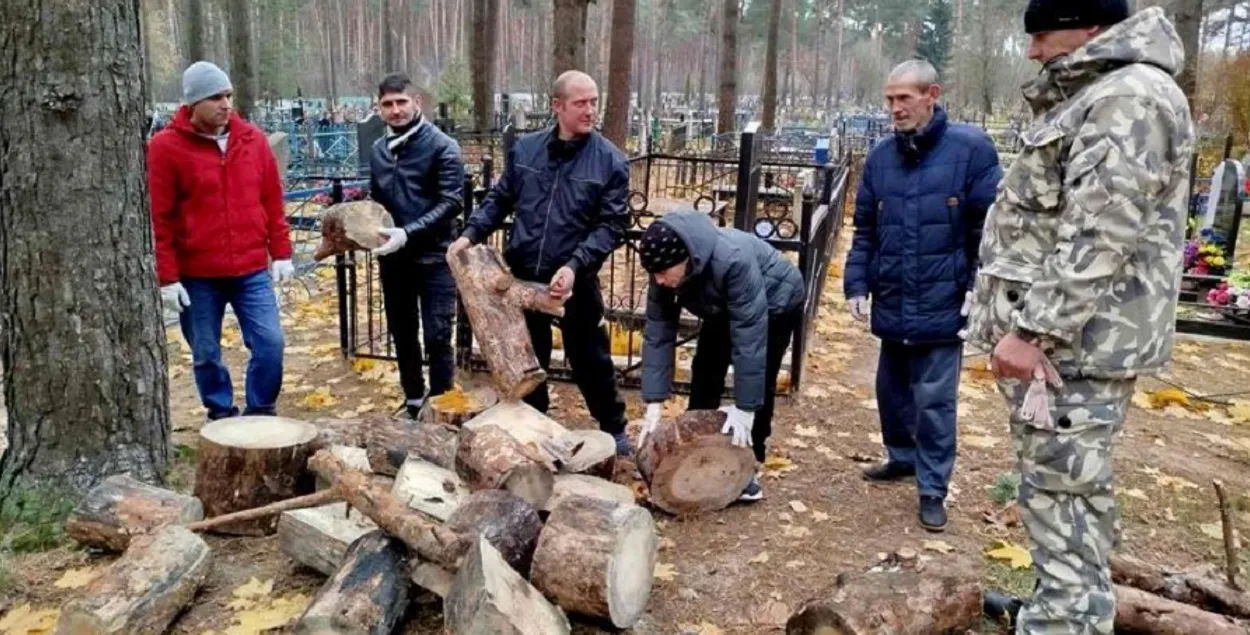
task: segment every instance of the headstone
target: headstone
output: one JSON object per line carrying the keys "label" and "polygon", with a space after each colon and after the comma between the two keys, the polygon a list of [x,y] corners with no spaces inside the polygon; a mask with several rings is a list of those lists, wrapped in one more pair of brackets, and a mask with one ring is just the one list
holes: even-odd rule
{"label": "headstone", "polygon": [[681,123],[673,127],[670,137],[668,148],[669,152],[677,153],[685,151],[687,143],[689,123]]}
{"label": "headstone", "polygon": [[1212,180],[1207,209],[1203,220],[1202,229],[1211,228],[1218,237],[1223,239],[1225,244],[1225,256],[1230,262],[1235,254],[1235,245],[1241,220],[1242,204],[1242,195],[1245,179],[1245,173],[1240,163],[1234,160],[1225,160],[1216,170]]}
{"label": "headstone", "polygon": [[357,131],[358,171],[362,174],[369,174],[369,161],[374,143],[384,136],[386,128],[384,121],[377,114],[371,114],[357,125]]}
{"label": "headstone", "polygon": [[280,178],[283,183],[286,183],[290,154],[290,141],[286,132],[276,132],[268,135],[268,141],[270,148],[274,155],[277,165]]}

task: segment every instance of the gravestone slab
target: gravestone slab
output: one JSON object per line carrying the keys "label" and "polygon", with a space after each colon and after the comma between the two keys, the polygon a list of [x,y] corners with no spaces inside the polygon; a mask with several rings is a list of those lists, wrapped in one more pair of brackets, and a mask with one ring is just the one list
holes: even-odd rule
{"label": "gravestone slab", "polygon": [[362,174],[369,174],[369,162],[374,143],[385,135],[387,124],[375,113],[357,124],[357,133],[358,171]]}

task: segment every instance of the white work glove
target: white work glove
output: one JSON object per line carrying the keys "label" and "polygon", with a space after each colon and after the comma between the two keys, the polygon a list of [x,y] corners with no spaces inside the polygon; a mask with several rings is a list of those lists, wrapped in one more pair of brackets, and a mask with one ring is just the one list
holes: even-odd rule
{"label": "white work glove", "polygon": [[168,308],[178,313],[182,313],[185,308],[190,306],[191,302],[188,294],[180,281],[161,287],[160,292],[163,304]]}
{"label": "white work glove", "polygon": [[640,451],[643,446],[646,439],[654,430],[659,423],[662,411],[662,405],[659,403],[652,403],[647,405],[637,446]]}
{"label": "white work glove", "polygon": [[969,291],[965,293],[965,298],[960,311],[960,316],[966,318],[969,316],[971,307],[973,302],[973,291]]}
{"label": "white work glove", "polygon": [[868,320],[870,313],[870,306],[868,298],[864,297],[856,297],[849,299],[848,304],[851,314],[855,319],[862,322]]}
{"label": "white work glove", "polygon": [[291,259],[273,261],[271,265],[271,277],[274,283],[281,283],[289,281],[294,278],[295,270]]}
{"label": "white work glove", "polygon": [[396,252],[404,247],[408,239],[408,233],[402,228],[384,228],[380,229],[380,235],[386,239],[386,242],[378,248],[372,250],[372,254],[379,256],[389,255]]}
{"label": "white work glove", "polygon": [[752,431],[754,420],[754,413],[744,411],[734,406],[726,406],[719,410],[727,414],[726,422],[721,430],[722,434],[730,435],[733,445],[746,448],[752,447]]}

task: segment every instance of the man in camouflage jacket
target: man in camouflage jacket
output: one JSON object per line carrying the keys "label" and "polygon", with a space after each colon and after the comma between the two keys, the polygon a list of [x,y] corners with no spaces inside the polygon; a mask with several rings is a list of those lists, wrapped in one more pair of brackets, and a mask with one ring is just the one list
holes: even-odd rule
{"label": "man in camouflage jacket", "polygon": [[[1126,0],[1032,0],[1025,17],[1030,58],[1045,64],[1039,76],[1023,88],[1035,120],[1023,136],[1024,148],[1005,177],[985,227],[968,335],[971,344],[993,352],[991,364],[1011,410],[1011,432],[1021,478],[1019,505],[1030,539],[1038,581],[1032,600],[1019,614],[1019,633],[1112,633],[1115,603],[1108,567],[1117,525],[1110,458],[1138,376],[1161,370],[1170,359],[1187,211],[1187,188],[1194,133],[1186,98],[1172,78],[1183,66],[1184,51],[1177,33],[1158,7],[1130,16]],[[1040,376],[1050,382],[1041,410],[1022,408],[1031,383]]]}

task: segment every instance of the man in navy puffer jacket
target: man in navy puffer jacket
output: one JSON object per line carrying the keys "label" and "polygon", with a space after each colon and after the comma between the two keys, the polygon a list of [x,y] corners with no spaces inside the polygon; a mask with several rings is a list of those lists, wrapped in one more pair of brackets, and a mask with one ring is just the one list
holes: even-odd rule
{"label": "man in navy puffer jacket", "polygon": [[871,297],[871,331],[882,340],[876,383],[877,399],[888,462],[865,471],[865,479],[887,481],[915,476],[920,496],[919,523],[929,531],[942,531],[947,523],[944,502],[956,454],[956,410],[966,301],[974,283],[983,224],[1002,175],[996,150],[985,133],[973,127],[948,122],[945,111],[936,103],[940,92],[935,69],[927,62],[916,60],[903,63],[890,74],[884,94],[893,119],[896,134],[878,144],[867,157],[856,202],[854,239],[845,268],[845,294],[854,317],[867,321]]}

